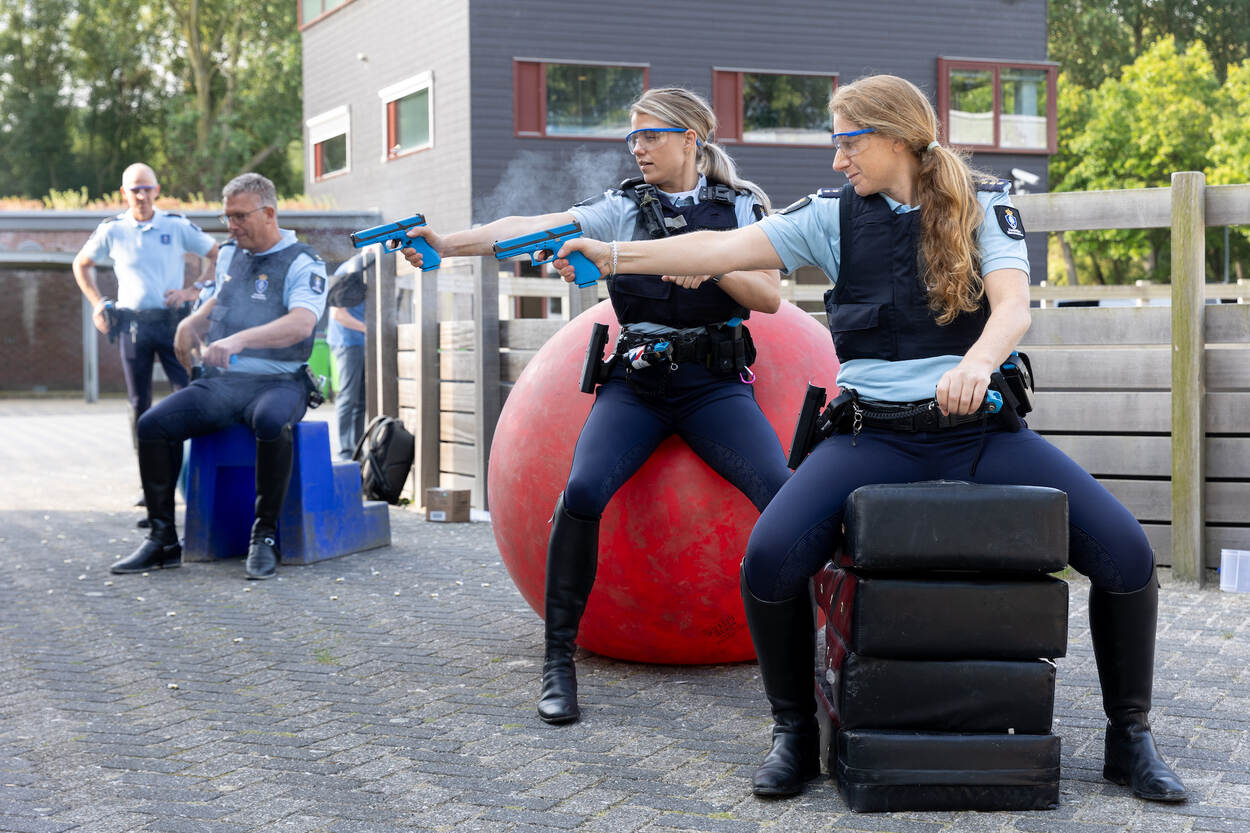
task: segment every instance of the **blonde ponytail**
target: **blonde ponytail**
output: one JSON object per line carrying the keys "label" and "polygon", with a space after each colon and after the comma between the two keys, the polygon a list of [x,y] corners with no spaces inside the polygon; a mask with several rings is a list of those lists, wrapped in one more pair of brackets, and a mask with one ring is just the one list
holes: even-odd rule
{"label": "blonde ponytail", "polygon": [[921,232],[917,256],[922,280],[929,293],[929,304],[939,324],[948,324],[959,315],[979,309],[984,295],[976,236],[984,217],[976,193],[976,180],[986,176],[969,167],[965,154],[937,143],[937,116],[925,95],[912,83],[894,75],[867,76],[839,89],[830,100],[829,111],[861,127],[870,127],[886,138],[904,142],[920,160],[915,200],[919,207]]}
{"label": "blonde ponytail", "polygon": [[646,114],[673,126],[693,130],[699,141],[699,146],[696,152],[696,168],[700,174],[737,190],[749,191],[768,214],[771,210],[771,203],[764,190],[751,181],[740,178],[734,160],[714,140],[717,124],[716,117],[707,101],[692,91],[678,87],[648,89],[631,105],[630,114]]}

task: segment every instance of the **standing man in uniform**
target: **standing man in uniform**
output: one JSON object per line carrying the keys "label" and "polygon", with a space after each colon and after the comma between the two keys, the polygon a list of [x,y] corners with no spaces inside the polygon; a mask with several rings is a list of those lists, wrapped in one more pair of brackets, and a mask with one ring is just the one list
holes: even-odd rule
{"label": "standing man in uniform", "polygon": [[330,313],[326,337],[336,365],[338,384],[335,401],[341,459],[350,460],[365,427],[366,408],[365,371],[365,313],[366,291],[364,275],[367,260],[373,256],[366,249],[366,254],[353,256],[336,269],[333,284],[327,296]]}
{"label": "standing man in uniform", "polygon": [[[139,417],[151,407],[154,359],[159,359],[174,392],[188,385],[188,373],[176,358],[173,343],[182,304],[195,300],[199,291],[193,287],[184,289],[185,255],[188,251],[205,259],[201,279],[211,276],[218,253],[216,241],[184,216],[155,208],[155,201],[160,190],[154,170],[144,163],[134,163],[124,170],[121,191],[129,209],[102,222],[73,260],[72,268],[77,282],[86,299],[93,305],[93,320],[100,333],[116,333],[132,415],[132,433]],[[94,265],[103,257],[112,258],[118,286],[116,302],[100,294]]]}
{"label": "standing man in uniform", "polygon": [[201,306],[179,325],[174,341],[178,357],[187,368],[196,353],[204,365],[204,374],[150,409],[138,422],[139,461],[150,526],[149,536],[134,553],[110,566],[113,573],[133,573],[181,566],[181,549],[175,527],[174,497],[184,439],[212,433],[237,422],[248,425],[257,437],[255,519],[245,568],[248,579],[273,578],[281,555],[276,547],[278,514],[284,502],[292,466],[293,426],[304,417],[308,399],[306,362],[313,348],[315,327],[325,309],[325,264],[308,245],[298,242],[293,231],[279,228],[275,187],[267,178],[247,172],[230,181],[223,190],[224,214],[232,239],[222,246],[213,287],[206,291]]}

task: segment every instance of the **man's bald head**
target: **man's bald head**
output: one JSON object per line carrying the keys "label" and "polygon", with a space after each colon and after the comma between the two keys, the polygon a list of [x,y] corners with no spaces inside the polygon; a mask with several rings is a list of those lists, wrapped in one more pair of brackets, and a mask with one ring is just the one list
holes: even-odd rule
{"label": "man's bald head", "polygon": [[127,167],[123,173],[121,191],[135,220],[143,222],[151,219],[154,213],[154,203],[160,189],[155,173],[151,167],[143,163],[134,163]]}
{"label": "man's bald head", "polygon": [[153,169],[145,163],[133,163],[127,167],[123,173],[122,184],[122,188],[127,188],[133,185],[158,185],[157,177]]}

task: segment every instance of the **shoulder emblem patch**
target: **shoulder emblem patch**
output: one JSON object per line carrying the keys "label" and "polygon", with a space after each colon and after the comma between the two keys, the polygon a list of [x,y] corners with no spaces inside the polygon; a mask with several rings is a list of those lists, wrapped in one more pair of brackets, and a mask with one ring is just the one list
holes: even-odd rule
{"label": "shoulder emblem patch", "polygon": [[1008,205],[996,205],[994,208],[998,223],[1003,233],[1010,238],[1017,240],[1025,240],[1025,230],[1018,209]]}
{"label": "shoulder emblem patch", "polygon": [[786,207],[779,212],[781,214],[788,214],[800,210],[811,203],[811,196],[805,196]]}
{"label": "shoulder emblem patch", "polygon": [[324,293],[326,285],[326,279],[324,275],[318,274],[312,274],[310,277],[310,288],[314,293],[319,295]]}

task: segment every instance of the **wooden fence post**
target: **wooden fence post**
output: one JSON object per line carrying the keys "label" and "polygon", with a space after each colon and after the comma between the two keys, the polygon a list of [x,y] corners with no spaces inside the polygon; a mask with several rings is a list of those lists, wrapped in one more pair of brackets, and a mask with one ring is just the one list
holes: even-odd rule
{"label": "wooden fence post", "polygon": [[99,398],[99,356],[97,331],[93,322],[93,307],[84,296],[82,302],[81,326],[83,349],[83,372],[84,398],[86,403],[96,403]]}
{"label": "wooden fence post", "polygon": [[378,291],[375,297],[377,304],[376,320],[378,327],[377,349],[378,399],[379,413],[398,418],[398,346],[396,316],[396,255],[382,251],[378,259]]}
{"label": "wooden fence post", "polygon": [[414,348],[416,407],[414,478],[415,494],[414,503],[419,506],[424,505],[426,490],[440,486],[440,382],[438,296],[438,270],[424,272],[418,269],[414,271],[413,319],[416,330]]}
{"label": "wooden fence post", "polygon": [[365,326],[365,381],[366,421],[370,421],[379,414],[380,397],[378,391],[378,380],[379,334],[377,313],[378,309],[377,296],[380,284],[379,275],[381,270],[380,261],[384,255],[384,247],[378,246],[364,250],[366,283]]}
{"label": "wooden fence post", "polygon": [[500,386],[499,261],[492,256],[480,258],[478,266],[474,273],[474,338],[475,400],[474,415],[475,463],[472,505],[489,510],[487,495],[487,476],[493,435],[500,411]]}
{"label": "wooden fence post", "polygon": [[567,301],[569,309],[568,319],[571,321],[583,312],[598,303],[597,284],[582,288],[570,282],[567,286]]}
{"label": "wooden fence post", "polygon": [[1205,386],[1204,370],[1205,240],[1205,176],[1200,172],[1176,172],[1171,177],[1171,327],[1172,331],[1171,382],[1171,491],[1172,569],[1174,578],[1201,584],[1204,577],[1204,470]]}

